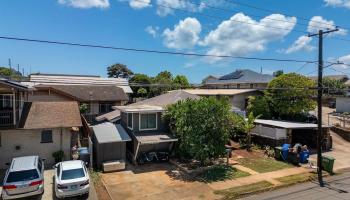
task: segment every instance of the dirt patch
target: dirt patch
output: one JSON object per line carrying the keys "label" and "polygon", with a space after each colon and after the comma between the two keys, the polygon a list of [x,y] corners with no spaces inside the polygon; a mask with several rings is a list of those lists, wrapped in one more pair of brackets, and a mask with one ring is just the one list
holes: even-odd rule
{"label": "dirt patch", "polygon": [[238,150],[234,150],[233,153],[233,158],[236,159],[239,157],[248,158],[259,158],[264,157],[264,155],[262,151],[252,151],[250,152],[244,149],[240,149]]}

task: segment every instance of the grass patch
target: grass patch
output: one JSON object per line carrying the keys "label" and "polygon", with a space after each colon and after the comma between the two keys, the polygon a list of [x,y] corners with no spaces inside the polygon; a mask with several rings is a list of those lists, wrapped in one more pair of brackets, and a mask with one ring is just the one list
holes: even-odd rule
{"label": "grass patch", "polygon": [[301,183],[313,180],[316,176],[316,174],[312,173],[302,173],[304,174],[299,174],[287,176],[285,177],[277,178],[276,180],[280,181],[284,185],[290,185],[298,183]]}
{"label": "grass patch", "polygon": [[272,188],[273,188],[273,184],[270,183],[266,181],[263,181],[244,186],[241,186],[215,192],[216,194],[221,195],[223,196],[223,200],[230,200],[240,198],[249,194],[261,192],[269,190]]}
{"label": "grass patch", "polygon": [[208,182],[208,183],[217,181],[221,181],[238,178],[243,177],[251,175],[250,174],[237,169],[231,166],[223,165],[218,165],[216,166],[211,168],[207,170],[203,173],[197,177],[199,181]]}
{"label": "grass patch", "polygon": [[239,164],[240,164],[245,167],[249,168],[260,173],[270,172],[288,168],[294,167],[293,165],[270,158],[242,158],[238,160]]}

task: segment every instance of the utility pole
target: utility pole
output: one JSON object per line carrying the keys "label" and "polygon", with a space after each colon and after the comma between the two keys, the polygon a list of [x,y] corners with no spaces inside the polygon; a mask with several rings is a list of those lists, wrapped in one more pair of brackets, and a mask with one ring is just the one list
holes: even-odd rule
{"label": "utility pole", "polygon": [[322,107],[323,79],[323,35],[326,34],[340,30],[338,28],[334,28],[336,29],[324,31],[320,29],[318,33],[308,35],[309,37],[318,36],[319,38],[319,48],[318,69],[318,96],[317,94],[318,117],[317,144],[317,166],[318,180],[321,187],[323,187],[324,186],[322,174],[322,146],[323,142],[322,121]]}

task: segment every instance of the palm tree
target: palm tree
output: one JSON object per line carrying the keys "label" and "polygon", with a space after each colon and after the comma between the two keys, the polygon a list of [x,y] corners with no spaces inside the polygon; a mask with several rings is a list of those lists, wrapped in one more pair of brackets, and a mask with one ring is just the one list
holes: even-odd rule
{"label": "palm tree", "polygon": [[237,114],[236,113],[234,119],[235,125],[236,127],[246,134],[246,140],[247,150],[250,151],[251,149],[251,132],[255,127],[255,120],[260,117],[260,115],[255,117],[253,113],[251,112],[250,111],[247,118],[245,118]]}

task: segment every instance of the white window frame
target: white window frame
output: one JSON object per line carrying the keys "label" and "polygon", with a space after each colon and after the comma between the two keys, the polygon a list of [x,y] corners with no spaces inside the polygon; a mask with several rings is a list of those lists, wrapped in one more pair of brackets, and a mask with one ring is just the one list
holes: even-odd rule
{"label": "white window frame", "polygon": [[[127,127],[128,129],[133,130],[133,117],[133,113],[127,113]],[[129,125],[129,114],[130,114],[132,119],[131,120],[131,125],[132,125],[130,128]]]}
{"label": "white window frame", "polygon": [[[139,130],[142,131],[153,130],[157,130],[158,128],[158,113],[156,112],[148,112],[146,113],[139,113]],[[150,128],[142,129],[141,126],[141,115],[145,115],[146,114],[156,114],[156,127],[154,128]]]}
{"label": "white window frame", "polygon": [[14,105],[13,106],[14,95],[12,94],[0,94],[4,97],[2,99],[3,105],[4,107],[5,101],[5,97],[4,99],[5,96],[10,97],[10,105],[11,109]]}

